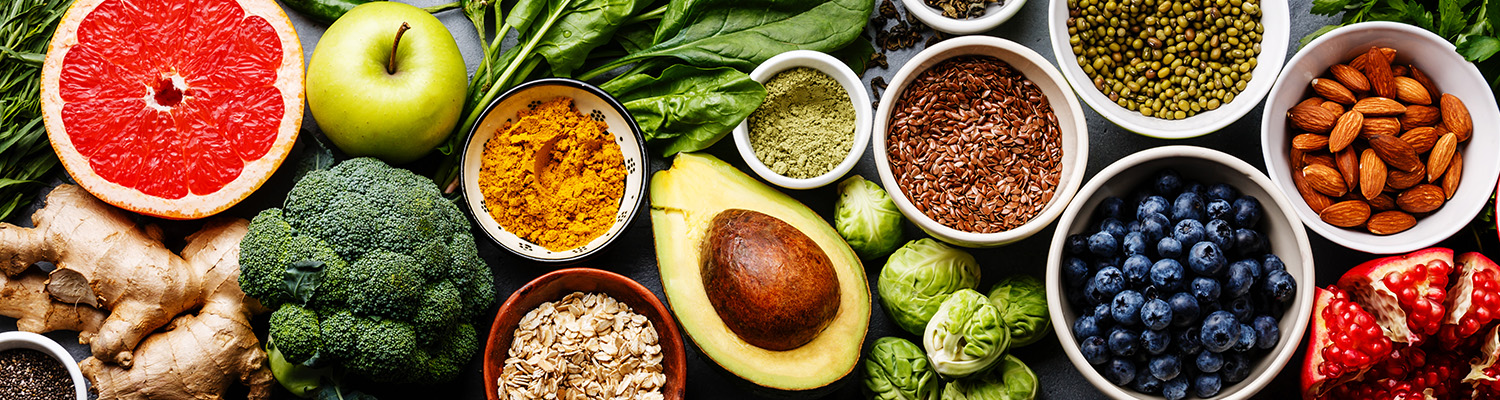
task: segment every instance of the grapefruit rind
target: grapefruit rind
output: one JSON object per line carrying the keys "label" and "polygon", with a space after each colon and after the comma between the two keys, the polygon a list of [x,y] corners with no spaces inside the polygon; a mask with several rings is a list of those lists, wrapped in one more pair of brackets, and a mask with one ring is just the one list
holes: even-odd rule
{"label": "grapefruit rind", "polygon": [[258,159],[246,160],[238,176],[218,190],[204,194],[189,193],[183,197],[172,199],[148,195],[136,188],[121,185],[102,178],[92,168],[88,158],[78,151],[70,139],[62,118],[64,102],[59,88],[65,56],[78,42],[77,34],[82,21],[107,0],[77,0],[65,14],[51,41],[42,72],[41,91],[43,114],[50,141],[62,164],[78,184],[103,201],[120,208],[143,214],[171,219],[197,219],[216,214],[238,203],[265,183],[287,157],[295,142],[303,117],[304,94],[303,85],[303,54],[298,36],[289,19],[274,0],[237,0],[247,17],[260,16],[275,30],[282,49],[282,56],[274,85],[280,93],[283,103],[283,111],[275,138],[269,150]]}

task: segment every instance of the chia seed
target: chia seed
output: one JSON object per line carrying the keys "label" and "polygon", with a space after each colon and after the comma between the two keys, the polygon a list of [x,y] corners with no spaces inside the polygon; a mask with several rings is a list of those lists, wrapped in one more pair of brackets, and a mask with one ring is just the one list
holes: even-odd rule
{"label": "chia seed", "polygon": [[62,363],[45,353],[30,349],[19,348],[0,351],[0,399],[65,400],[76,399],[72,380]]}

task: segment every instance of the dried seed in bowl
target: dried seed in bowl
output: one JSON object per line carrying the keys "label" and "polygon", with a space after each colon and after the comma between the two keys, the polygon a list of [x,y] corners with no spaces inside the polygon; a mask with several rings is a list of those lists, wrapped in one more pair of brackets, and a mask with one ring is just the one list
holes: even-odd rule
{"label": "dried seed in bowl", "polygon": [[48,354],[23,347],[0,351],[0,399],[57,400],[71,400],[77,397],[72,379],[62,363]]}
{"label": "dried seed in bowl", "polygon": [[574,292],[555,302],[544,303],[529,312],[520,320],[497,382],[499,398],[503,400],[545,399],[663,399],[662,388],[666,380],[662,362],[664,358],[657,333],[649,319],[632,311],[630,307],[605,294]]}

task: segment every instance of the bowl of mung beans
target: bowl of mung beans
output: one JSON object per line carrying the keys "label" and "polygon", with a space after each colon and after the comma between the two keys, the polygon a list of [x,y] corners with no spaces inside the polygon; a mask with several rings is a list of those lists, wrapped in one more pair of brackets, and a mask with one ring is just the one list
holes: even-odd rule
{"label": "bowl of mung beans", "polygon": [[1280,71],[1290,42],[1288,4],[1284,1],[1250,0],[1053,0],[1049,10],[1049,30],[1054,53],[1059,69],[1085,103],[1114,124],[1142,135],[1166,139],[1191,138],[1214,132],[1236,121],[1258,105],[1270,89]]}
{"label": "bowl of mung beans", "polygon": [[965,36],[946,40],[915,55],[897,72],[882,97],[874,117],[874,155],[881,182],[903,214],[917,226],[942,241],[966,247],[994,247],[1021,240],[1041,230],[1059,216],[1081,184],[1088,157],[1088,132],[1081,106],[1056,69],[1040,54],[1015,42],[991,36]]}

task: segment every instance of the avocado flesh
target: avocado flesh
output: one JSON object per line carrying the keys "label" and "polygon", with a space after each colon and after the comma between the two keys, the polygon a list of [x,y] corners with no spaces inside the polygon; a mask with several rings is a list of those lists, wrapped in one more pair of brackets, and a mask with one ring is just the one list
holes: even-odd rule
{"label": "avocado flesh", "polygon": [[[727,371],[756,385],[786,391],[802,391],[822,388],[848,375],[857,363],[870,318],[870,295],[864,270],[857,256],[829,224],[806,206],[709,155],[680,153],[671,168],[652,175],[650,196],[653,231],[664,293],[682,328],[704,354]],[[840,293],[838,312],[826,329],[809,343],[788,351],[773,351],[753,346],[731,331],[715,311],[705,291],[701,273],[700,246],[713,218],[725,209],[742,209],[760,212],[777,218],[797,228],[814,241],[830,259],[838,280]]]}

